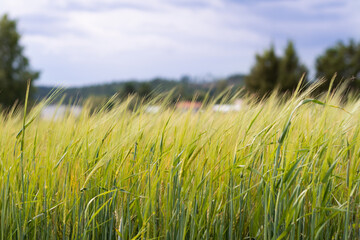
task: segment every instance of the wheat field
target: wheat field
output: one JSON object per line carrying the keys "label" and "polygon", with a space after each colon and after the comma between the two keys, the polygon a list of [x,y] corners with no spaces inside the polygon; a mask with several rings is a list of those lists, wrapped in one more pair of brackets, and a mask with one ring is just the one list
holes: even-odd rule
{"label": "wheat field", "polygon": [[[154,99],[152,103],[139,102],[135,111],[128,111],[132,98],[92,112],[86,105],[79,117],[70,113],[62,119],[45,120],[39,117],[42,108],[48,101],[41,102],[29,112],[14,110],[0,116],[0,209],[1,213],[0,228],[1,239],[360,239],[360,199],[359,195],[360,173],[360,101],[341,102],[340,94],[330,93],[316,100],[309,96],[310,90],[296,95],[286,101],[273,95],[266,100],[256,103],[249,98],[244,100],[246,104],[237,112],[221,113],[210,110],[214,102],[209,101],[198,111],[179,111],[169,106],[167,96]],[[159,113],[147,113],[144,109],[155,102],[162,105]]]}

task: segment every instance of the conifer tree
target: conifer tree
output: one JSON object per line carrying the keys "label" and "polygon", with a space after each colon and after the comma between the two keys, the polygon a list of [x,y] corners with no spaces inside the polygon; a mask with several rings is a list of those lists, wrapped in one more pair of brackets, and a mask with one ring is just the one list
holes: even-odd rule
{"label": "conifer tree", "polygon": [[[307,72],[307,68],[302,64],[300,62],[293,44],[292,41],[289,41],[287,46],[285,50],[284,56],[281,58],[279,66],[278,78],[277,85],[278,83],[280,89],[279,90],[283,92],[290,91],[290,92],[295,90],[298,85],[301,78],[303,74]],[[306,82],[306,79],[304,79],[303,82]]]}
{"label": "conifer tree", "polygon": [[273,46],[270,47],[270,49],[264,51],[263,55],[256,54],[256,63],[252,68],[250,74],[246,77],[245,84],[247,89],[252,92],[256,92],[259,96],[263,96],[277,89],[281,92],[291,91],[295,90],[300,81],[302,76],[307,70],[305,66],[301,64],[299,60],[293,44],[291,41],[289,41],[283,57],[276,56],[275,50]]}
{"label": "conifer tree", "polygon": [[256,54],[256,63],[252,68],[250,74],[246,77],[245,82],[246,86],[249,90],[257,93],[262,96],[272,91],[276,86],[278,75],[279,59],[276,55],[275,50],[273,46],[271,46],[270,49],[264,51],[263,55]]}

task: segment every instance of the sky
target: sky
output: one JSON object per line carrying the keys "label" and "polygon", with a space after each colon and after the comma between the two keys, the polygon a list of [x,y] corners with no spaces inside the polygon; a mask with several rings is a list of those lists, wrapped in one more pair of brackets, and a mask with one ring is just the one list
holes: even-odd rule
{"label": "sky", "polygon": [[273,44],[278,54],[282,54],[288,40],[294,41],[300,60],[308,66],[313,76],[316,57],[339,41],[347,42],[351,38],[360,41],[360,1],[355,0],[144,0],[23,0],[0,0],[0,14],[7,13],[11,19],[17,19],[19,31],[22,35],[21,43],[24,47],[26,56],[30,59],[32,68],[41,71],[41,77],[37,80],[36,85],[79,86],[132,79],[145,80],[156,77],[179,78],[184,75],[200,78],[225,77],[235,73],[248,73],[255,61],[255,54],[260,53]]}

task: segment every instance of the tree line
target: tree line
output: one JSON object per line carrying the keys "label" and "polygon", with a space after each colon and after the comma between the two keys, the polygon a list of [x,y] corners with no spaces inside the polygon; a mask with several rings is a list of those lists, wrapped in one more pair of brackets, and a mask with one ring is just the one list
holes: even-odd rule
{"label": "tree line", "polygon": [[[307,74],[309,69],[300,61],[292,41],[289,40],[282,57],[276,55],[274,46],[272,46],[261,54],[256,54],[256,61],[249,74],[246,78],[246,86],[249,91],[254,92],[261,96],[268,94],[276,88],[280,93],[293,92],[301,81],[302,87],[306,87],[309,82]],[[315,65],[316,73],[315,79],[322,81],[316,92],[320,93],[328,90],[330,86],[330,82],[333,80],[332,88],[337,88],[341,83],[346,83],[348,90],[356,92],[360,91],[360,43],[357,43],[353,40],[349,40],[348,43],[340,42],[333,46],[325,50],[323,54],[317,57]]]}
{"label": "tree line", "polygon": [[[30,79],[30,93],[34,96],[35,89],[32,84],[39,76],[41,72],[33,70],[30,66],[30,61],[24,54],[24,48],[20,43],[21,36],[17,28],[17,21],[9,18],[5,13],[0,19],[0,105],[5,108],[11,107],[16,103],[21,104],[24,102],[26,87]],[[275,89],[280,93],[290,93],[294,91],[302,78],[302,87],[306,87],[310,82],[307,75],[309,69],[300,61],[293,42],[289,41],[282,55],[278,56],[273,45],[266,49],[260,54],[256,54],[255,59],[255,63],[252,67],[249,74],[245,78],[245,89],[249,92],[254,93],[262,97],[267,95]],[[334,80],[332,87],[337,88],[342,82],[347,82],[348,90],[358,92],[360,89],[360,43],[350,39],[347,43],[340,42],[326,49],[324,53],[317,57],[315,65],[316,73],[316,79],[322,79],[322,83],[317,90],[318,92],[327,91],[330,85],[330,82],[336,72],[337,76]],[[90,94],[95,88],[97,92],[103,88],[104,93],[107,94],[115,89],[120,95],[124,96],[135,93],[144,98],[151,96],[155,89],[161,89],[161,85],[177,87],[176,93],[184,99],[191,99],[196,95],[200,100],[208,92],[213,95],[217,95],[224,90],[230,85],[234,85],[234,78],[237,86],[243,86],[243,75],[235,75],[226,79],[220,80],[213,84],[205,83],[201,84],[192,82],[187,76],[177,81],[162,79],[158,79],[148,82],[141,82],[131,81],[120,84],[115,84],[112,89],[103,85],[92,87],[83,88],[83,92]],[[52,89],[41,88],[37,91],[44,95]],[[74,97],[78,89],[73,88],[69,91]]]}

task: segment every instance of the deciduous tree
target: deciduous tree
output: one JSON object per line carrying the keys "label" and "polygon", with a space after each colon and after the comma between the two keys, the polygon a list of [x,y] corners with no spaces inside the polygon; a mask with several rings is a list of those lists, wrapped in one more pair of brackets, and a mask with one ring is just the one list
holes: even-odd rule
{"label": "deciduous tree", "polygon": [[29,60],[23,53],[24,49],[20,44],[20,40],[21,36],[18,31],[17,26],[17,21],[9,19],[7,15],[4,15],[0,20],[0,104],[6,107],[12,106],[16,101],[23,102],[25,97],[26,88],[28,79],[29,80],[35,81],[39,76],[39,72],[31,70]]}
{"label": "deciduous tree", "polygon": [[354,90],[360,90],[360,43],[356,43],[354,40],[350,40],[348,44],[341,42],[338,43],[334,46],[326,49],[325,53],[318,57],[316,61],[316,65],[317,77],[321,78],[325,78],[325,83],[321,86],[322,90],[327,90],[329,86],[330,82],[336,72],[337,76],[334,80],[333,87],[337,87],[340,83],[346,81],[344,80],[349,80],[349,87]]}

